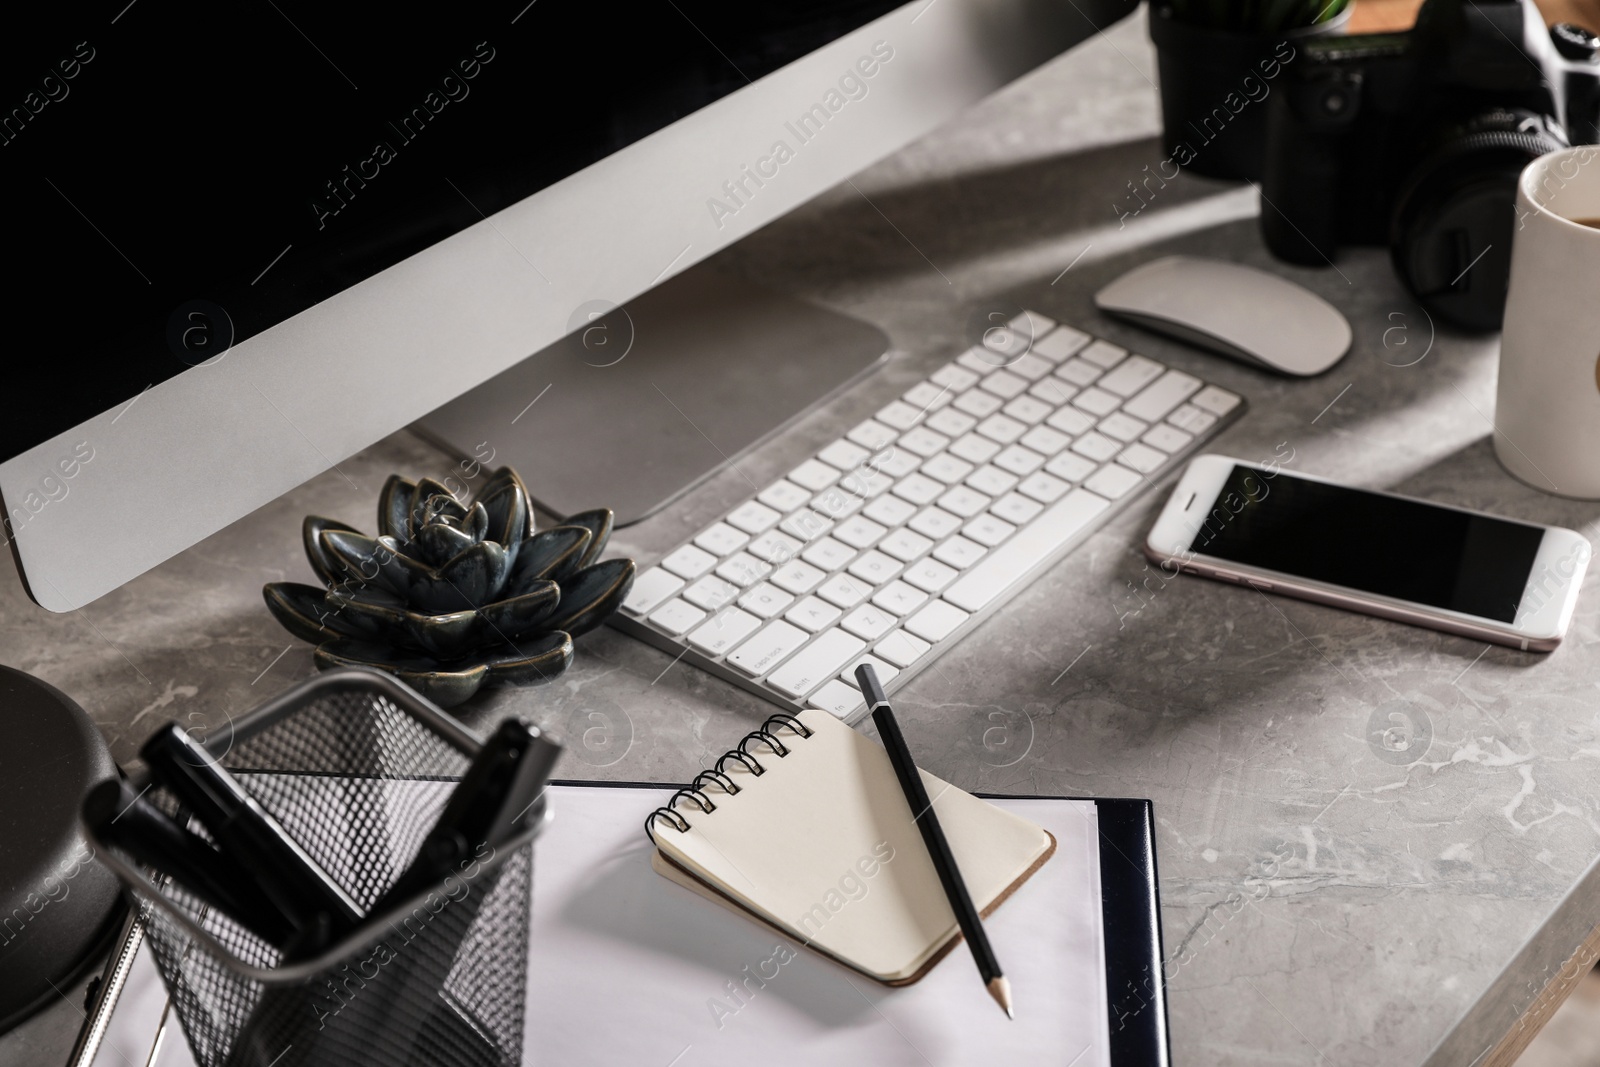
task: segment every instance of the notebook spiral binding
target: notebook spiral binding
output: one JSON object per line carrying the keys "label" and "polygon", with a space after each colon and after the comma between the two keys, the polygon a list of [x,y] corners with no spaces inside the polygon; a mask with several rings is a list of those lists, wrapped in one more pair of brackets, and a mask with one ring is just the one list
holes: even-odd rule
{"label": "notebook spiral binding", "polygon": [[793,713],[781,712],[771,716],[757,729],[746,735],[737,746],[723,754],[711,769],[700,772],[688,785],[678,790],[665,805],[653,810],[645,821],[645,830],[652,843],[656,843],[654,825],[657,819],[665,819],[671,828],[681,833],[689,830],[691,825],[677,806],[679,797],[691,801],[700,812],[708,814],[716,810],[716,805],[702,787],[715,783],[725,795],[735,795],[742,790],[723,769],[729,761],[737,761],[758,778],[766,769],[747,749],[754,744],[763,744],[777,758],[785,758],[791,750],[776,734],[783,726],[802,739],[810,738],[814,731],[803,723]]}

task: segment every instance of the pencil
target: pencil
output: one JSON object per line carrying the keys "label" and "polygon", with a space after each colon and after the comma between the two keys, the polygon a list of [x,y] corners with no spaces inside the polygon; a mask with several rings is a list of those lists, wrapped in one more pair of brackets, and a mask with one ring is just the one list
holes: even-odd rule
{"label": "pencil", "polygon": [[946,896],[988,991],[1010,1018],[1014,1019],[1010,985],[1003,975],[984,931],[978,911],[970,896],[917,769],[873,667],[869,662],[857,666],[856,676],[894,770],[919,828]]}

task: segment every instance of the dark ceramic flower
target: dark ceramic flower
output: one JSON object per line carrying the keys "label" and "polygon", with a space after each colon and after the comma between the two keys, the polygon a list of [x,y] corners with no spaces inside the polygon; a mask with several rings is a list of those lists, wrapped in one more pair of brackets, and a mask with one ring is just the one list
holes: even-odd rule
{"label": "dark ceramic flower", "polygon": [[574,516],[563,524],[535,533],[527,491],[514,470],[501,467],[488,480],[470,504],[462,504],[439,482],[425,478],[414,485],[394,474],[384,486],[378,506],[378,537],[372,538],[333,520],[308,515],[302,529],[308,560],[325,587],[288,582],[267,583],[263,592],[269,610],[293,635],[316,644],[315,660],[320,668],[356,664],[397,675],[443,707],[461,703],[487,684],[522,684],[559,674],[572,660],[572,638],[598,626],[620,606],[630,590],[636,566],[630,559],[596,562],[612,531],[613,512],[604,508]]}

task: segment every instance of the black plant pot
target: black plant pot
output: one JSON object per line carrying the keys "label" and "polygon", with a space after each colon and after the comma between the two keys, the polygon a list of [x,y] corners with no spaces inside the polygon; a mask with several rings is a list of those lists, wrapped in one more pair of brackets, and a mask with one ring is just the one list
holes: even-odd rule
{"label": "black plant pot", "polygon": [[1195,173],[1213,177],[1258,181],[1262,175],[1268,98],[1280,89],[1286,68],[1299,53],[1294,42],[1310,37],[1342,33],[1350,19],[1351,6],[1329,21],[1314,26],[1275,34],[1252,34],[1194,26],[1178,21],[1165,3],[1156,2],[1149,8],[1149,29],[1157,54],[1163,125],[1163,148],[1175,163]]}

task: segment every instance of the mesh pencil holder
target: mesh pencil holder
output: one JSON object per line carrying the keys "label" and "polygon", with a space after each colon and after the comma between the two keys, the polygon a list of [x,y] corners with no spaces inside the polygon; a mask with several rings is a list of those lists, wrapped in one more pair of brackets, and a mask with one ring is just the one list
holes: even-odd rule
{"label": "mesh pencil holder", "polygon": [[[326,1067],[379,1063],[388,1067],[518,1067],[522,1056],[533,841],[548,818],[542,799],[525,815],[519,833],[498,847],[486,846],[442,884],[369,920],[314,958],[286,962],[278,949],[169,881],[159,887],[144,868],[88,831],[98,852],[131,891],[157,964],[199,1067]],[[404,684],[384,674],[352,669],[325,672],[293,688],[205,741],[206,747],[363,908],[370,908],[409,865],[480,745],[472,735]],[[172,812],[177,804],[158,787],[145,795]]]}

